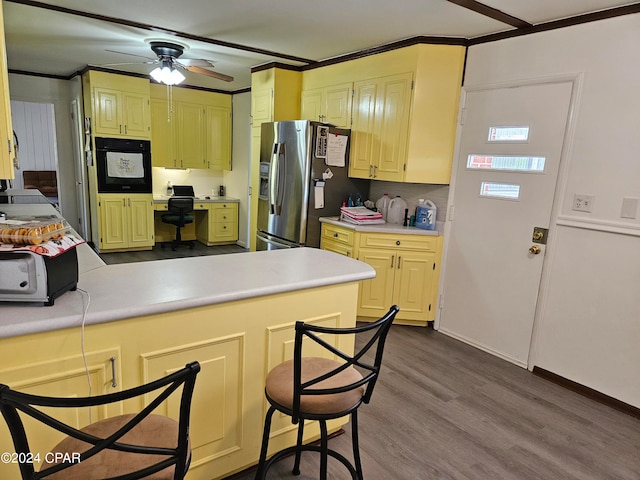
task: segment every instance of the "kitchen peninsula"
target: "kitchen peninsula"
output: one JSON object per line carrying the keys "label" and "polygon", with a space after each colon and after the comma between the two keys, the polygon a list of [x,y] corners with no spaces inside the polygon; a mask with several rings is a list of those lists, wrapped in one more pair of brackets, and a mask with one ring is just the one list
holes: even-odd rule
{"label": "kitchen peninsula", "polygon": [[[300,320],[328,326],[350,326],[355,324],[359,280],[374,277],[374,270],[366,264],[322,250],[301,248],[295,249],[113,265],[93,264],[86,270],[81,255],[78,291],[64,293],[50,308],[34,304],[0,303],[0,382],[34,394],[87,396],[89,377],[93,395],[126,389],[165,375],[192,360],[198,360],[202,366],[193,398],[191,437],[193,457],[189,480],[220,478],[257,463],[265,406],[263,379],[270,368],[292,356],[295,321]],[[285,419],[277,419],[272,430],[274,451],[295,442],[295,426]],[[93,410],[93,422],[108,415],[139,409],[139,405],[124,404],[107,411]],[[0,465],[0,479],[17,477],[16,465]],[[43,452],[56,443],[55,438],[43,436],[33,448]],[[12,451],[6,428],[0,429],[0,451]],[[89,413],[77,412],[78,424],[89,423]],[[349,350],[354,346],[346,339],[339,339],[338,347]],[[175,416],[176,405],[167,404],[162,413]],[[345,421],[336,421],[331,427],[336,430]],[[309,437],[318,433],[309,427]]]}

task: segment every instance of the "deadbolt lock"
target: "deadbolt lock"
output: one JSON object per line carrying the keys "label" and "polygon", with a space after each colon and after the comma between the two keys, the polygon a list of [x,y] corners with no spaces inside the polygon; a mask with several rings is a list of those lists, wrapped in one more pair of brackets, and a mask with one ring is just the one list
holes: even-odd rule
{"label": "deadbolt lock", "polygon": [[534,245],[529,248],[529,253],[535,255],[537,255],[541,253],[541,247],[538,245]]}
{"label": "deadbolt lock", "polygon": [[540,227],[534,227],[532,237],[532,242],[541,244],[546,245],[547,243],[548,233],[548,229]]}

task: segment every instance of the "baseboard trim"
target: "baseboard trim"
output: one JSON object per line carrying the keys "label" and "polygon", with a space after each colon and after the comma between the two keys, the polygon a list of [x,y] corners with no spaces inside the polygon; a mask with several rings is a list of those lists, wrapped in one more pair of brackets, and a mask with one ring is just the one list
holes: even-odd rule
{"label": "baseboard trim", "polygon": [[634,417],[640,419],[640,408],[631,405],[609,396],[590,388],[544,369],[538,367],[534,367],[532,373],[538,376],[582,395],[588,398],[610,407],[616,410]]}

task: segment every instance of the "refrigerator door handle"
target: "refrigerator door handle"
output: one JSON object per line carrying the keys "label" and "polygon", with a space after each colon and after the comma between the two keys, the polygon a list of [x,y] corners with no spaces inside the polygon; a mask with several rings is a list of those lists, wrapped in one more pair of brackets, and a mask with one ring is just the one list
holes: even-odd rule
{"label": "refrigerator door handle", "polygon": [[271,165],[269,181],[269,201],[271,214],[280,215],[282,210],[282,193],[283,191],[281,183],[283,178],[285,178],[285,173],[282,169],[286,162],[281,163],[281,159],[285,156],[285,143],[274,144],[274,154]]}

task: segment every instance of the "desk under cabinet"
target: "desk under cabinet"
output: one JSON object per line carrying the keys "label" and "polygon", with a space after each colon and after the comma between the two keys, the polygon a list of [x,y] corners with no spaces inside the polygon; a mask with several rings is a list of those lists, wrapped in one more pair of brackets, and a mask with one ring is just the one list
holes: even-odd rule
{"label": "desk under cabinet", "polygon": [[[182,238],[186,240],[197,240],[207,246],[229,244],[235,243],[238,239],[238,208],[239,200],[227,197],[216,197],[209,199],[195,199],[194,204],[194,222],[182,228]],[[163,223],[160,216],[168,210],[168,198],[160,198],[154,197],[154,229],[156,242],[169,242],[175,238],[175,226]]]}

